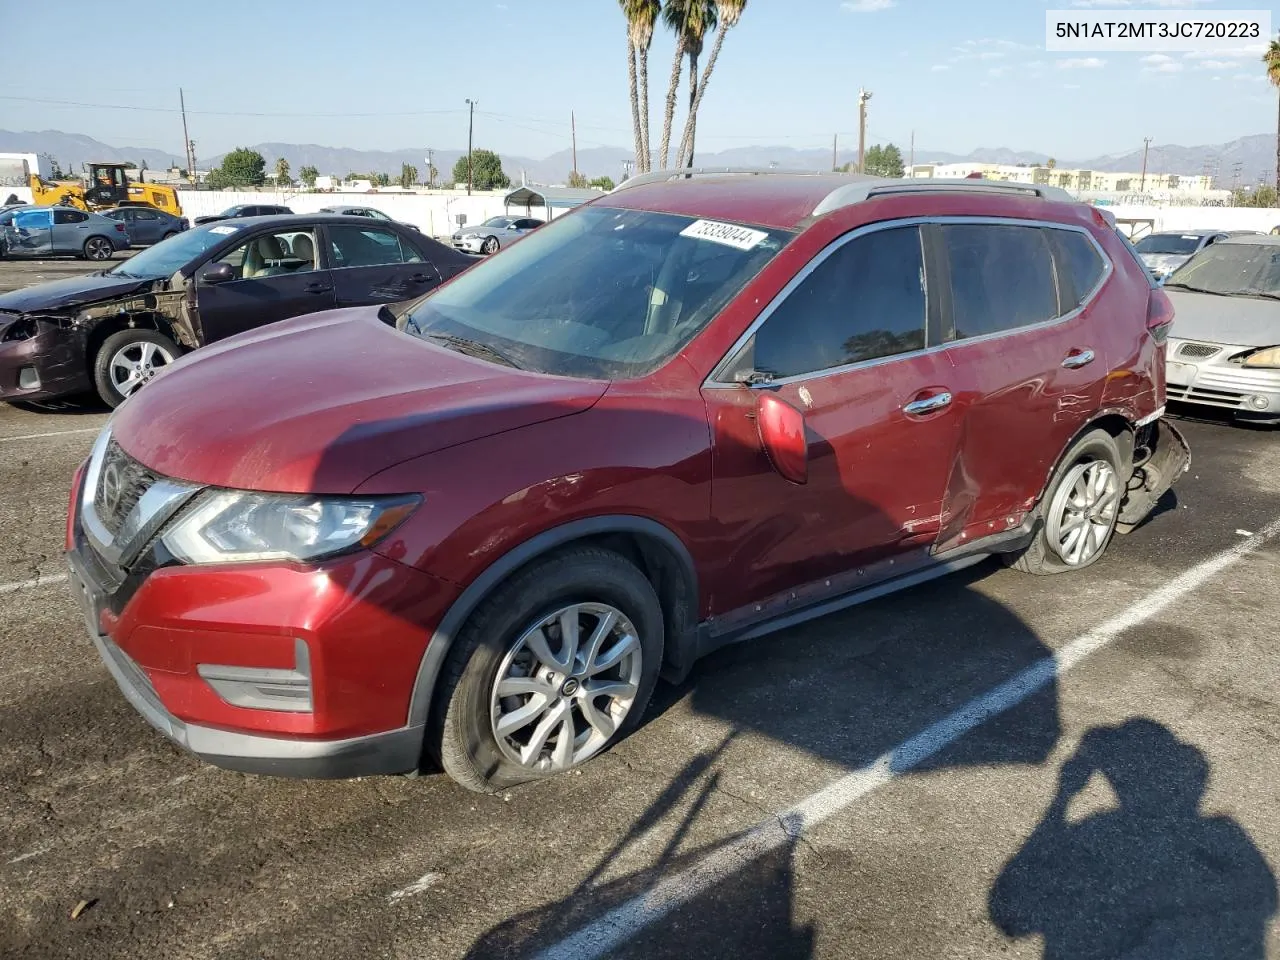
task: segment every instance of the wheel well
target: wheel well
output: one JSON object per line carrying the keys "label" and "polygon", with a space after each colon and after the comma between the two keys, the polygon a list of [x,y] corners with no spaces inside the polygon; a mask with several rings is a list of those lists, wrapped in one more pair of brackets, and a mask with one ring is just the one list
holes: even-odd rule
{"label": "wheel well", "polygon": [[1062,465],[1062,461],[1083,436],[1095,430],[1102,430],[1110,435],[1116,442],[1121,458],[1121,471],[1132,468],[1135,440],[1134,426],[1126,417],[1117,413],[1110,413],[1097,418],[1084,425],[1067,443],[1045,477],[1036,505],[1037,513],[1041,508],[1050,483]]}
{"label": "wheel well", "polygon": [[165,318],[153,313],[136,313],[104,319],[92,328],[87,339],[85,353],[86,364],[91,376],[98,353],[106,339],[114,334],[127,329],[148,329],[162,334],[177,343],[172,327]]}

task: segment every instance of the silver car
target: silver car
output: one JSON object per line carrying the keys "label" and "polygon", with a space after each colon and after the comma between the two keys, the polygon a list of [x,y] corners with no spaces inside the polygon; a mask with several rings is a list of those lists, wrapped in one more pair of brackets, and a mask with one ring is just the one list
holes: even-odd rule
{"label": "silver car", "polygon": [[71,255],[95,261],[109,260],[115,253],[130,248],[130,238],[125,224],[94,213],[88,213],[69,206],[23,206],[0,213],[0,257],[41,257]]}
{"label": "silver car", "polygon": [[472,253],[492,254],[543,225],[544,221],[534,218],[520,218],[504,216],[495,216],[476,226],[463,228],[453,234],[452,241],[454,247]]}
{"label": "silver car", "polygon": [[1230,410],[1239,418],[1280,424],[1280,236],[1251,235],[1230,237],[1204,249],[1168,278],[1163,286],[1175,308],[1175,318],[1167,352],[1167,397],[1171,400]]}

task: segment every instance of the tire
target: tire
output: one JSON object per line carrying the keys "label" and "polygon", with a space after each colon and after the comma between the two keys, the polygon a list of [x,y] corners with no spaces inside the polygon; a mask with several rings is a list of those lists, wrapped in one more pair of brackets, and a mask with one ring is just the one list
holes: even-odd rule
{"label": "tire", "polygon": [[176,236],[178,234],[174,231],[168,231],[163,234],[161,242],[168,240]]}
{"label": "tire", "polygon": [[[1050,575],[1084,569],[1096,562],[1102,556],[1114,535],[1127,480],[1115,440],[1105,431],[1093,430],[1076,442],[1059,464],[1042,500],[1042,523],[1033,541],[1021,554],[1005,556],[1009,566],[1034,575]],[[1085,521],[1080,536],[1070,542],[1065,539],[1081,517]],[[1106,478],[1110,478],[1102,493],[1096,493],[1098,477]],[[1085,544],[1081,547],[1080,538],[1088,536]]]}
{"label": "tire", "polygon": [[491,255],[495,253],[500,249],[500,245],[498,241],[495,237],[490,236],[486,238],[481,247],[481,252],[486,255]]}
{"label": "tire", "polygon": [[[455,640],[433,696],[434,708],[427,749],[455,781],[474,792],[493,793],[577,767],[627,735],[638,724],[656,683],[664,648],[662,607],[652,586],[638,568],[613,551],[591,547],[570,548],[529,564],[504,583],[475,610]],[[532,629],[569,608],[579,625],[581,660],[563,673],[550,673],[525,640],[540,634],[542,652],[565,655],[557,621],[546,634]],[[613,666],[591,675],[589,640],[609,611],[619,615],[599,649],[602,659],[619,650],[630,650]],[[500,699],[496,685],[500,675],[520,684],[544,686],[551,693],[550,706],[537,710],[537,694],[528,689]],[[511,720],[523,710],[533,717],[498,741],[498,715]],[[635,689],[628,705],[604,694],[586,697],[588,689],[601,689],[604,683],[613,683],[612,690]],[[546,721],[545,750],[530,743]],[[561,725],[565,716],[573,723],[575,737],[570,741]],[[589,722],[583,705],[592,703],[595,722]],[[534,760],[522,764],[517,752],[524,749]],[[573,742],[566,758],[555,746]]]}
{"label": "tire", "polygon": [[[178,359],[180,352],[175,343],[167,337],[153,330],[139,328],[123,330],[111,335],[103,342],[93,360],[94,382],[98,394],[107,405],[114,409],[163,368]],[[143,366],[138,372],[138,382],[126,392],[116,384],[122,368],[112,369],[117,358],[123,363],[128,362]]]}
{"label": "tire", "polygon": [[87,239],[83,248],[83,255],[85,259],[99,262],[108,260],[113,257],[115,250],[110,240],[99,236],[94,236]]}

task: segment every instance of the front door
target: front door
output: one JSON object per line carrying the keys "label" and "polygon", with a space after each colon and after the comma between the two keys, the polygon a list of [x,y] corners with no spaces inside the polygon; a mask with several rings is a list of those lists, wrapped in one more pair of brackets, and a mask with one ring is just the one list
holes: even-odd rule
{"label": "front door", "polygon": [[130,220],[131,242],[140,245],[148,245],[156,243],[161,239],[165,228],[165,224],[160,214],[153,210],[137,208],[132,210]]}
{"label": "front door", "polygon": [[[913,547],[929,547],[939,530],[940,507],[958,436],[958,413],[949,400],[950,366],[929,335],[929,284],[919,227],[890,225],[855,232],[828,248],[812,271],[784,290],[719,380],[773,378],[751,386],[728,383],[704,387],[714,444],[713,518],[735,554],[711,588],[713,613],[724,614],[809,583],[821,588],[826,579],[888,560]],[[759,440],[754,416],[758,390],[772,390],[806,416],[810,473],[804,485],[790,483],[773,470]]]}
{"label": "front door", "polygon": [[334,287],[331,273],[317,262],[318,251],[315,228],[291,226],[257,233],[213,262],[227,264],[234,272],[233,279],[217,283],[206,283],[202,277],[202,268],[197,269],[197,304],[205,342],[212,342],[280,320],[332,308],[334,304]]}
{"label": "front door", "polygon": [[52,247],[54,253],[81,253],[92,231],[89,215],[77,209],[56,206],[53,210]]}
{"label": "front door", "polygon": [[397,302],[417,298],[433,289],[440,281],[438,272],[419,252],[392,229],[371,224],[367,226],[329,225],[324,228],[328,243],[328,252],[334,280],[336,304],[339,308]]}
{"label": "front door", "polygon": [[9,255],[38,256],[47,255],[52,252],[52,227],[53,213],[51,209],[18,211],[6,227],[6,248]]}

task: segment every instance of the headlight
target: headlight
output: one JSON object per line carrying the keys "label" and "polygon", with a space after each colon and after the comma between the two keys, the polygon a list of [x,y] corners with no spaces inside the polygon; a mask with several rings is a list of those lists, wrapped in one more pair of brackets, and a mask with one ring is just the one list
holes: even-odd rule
{"label": "headlight", "polygon": [[1263,349],[1254,353],[1245,358],[1242,363],[1243,367],[1264,368],[1280,368],[1280,346]]}
{"label": "headlight", "polygon": [[315,560],[360,546],[370,547],[385,537],[419,505],[421,497],[330,498],[311,495],[286,495],[228,491],[209,492],[175,527],[163,535],[162,542],[175,557],[187,563],[214,563],[265,560]]}

